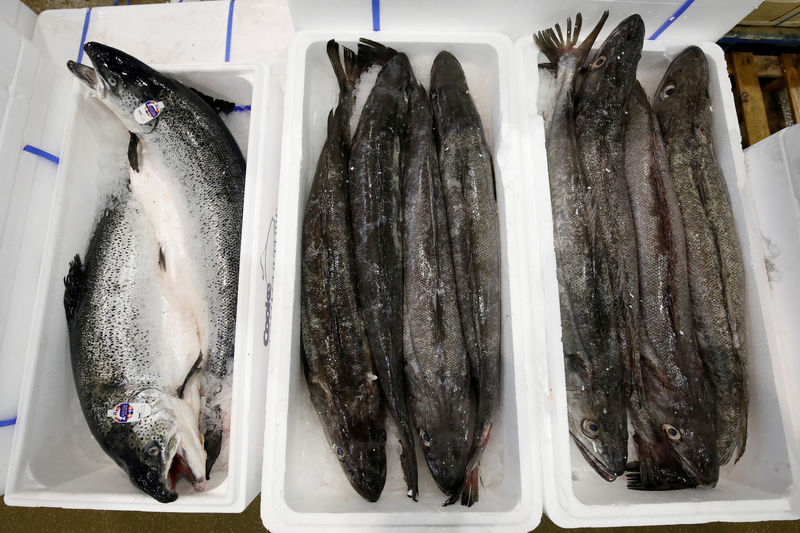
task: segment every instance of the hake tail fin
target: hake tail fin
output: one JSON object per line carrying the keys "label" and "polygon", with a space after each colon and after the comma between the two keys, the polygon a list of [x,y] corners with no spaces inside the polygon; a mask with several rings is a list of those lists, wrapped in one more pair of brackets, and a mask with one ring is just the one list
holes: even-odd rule
{"label": "hake tail fin", "polygon": [[360,38],[358,46],[358,53],[359,61],[363,66],[364,70],[375,64],[382,66],[388,62],[393,57],[397,54],[397,51],[378,42],[364,38]]}
{"label": "hake tail fin", "polygon": [[566,40],[558,23],[552,28],[543,30],[533,35],[534,42],[540,50],[547,57],[551,64],[557,65],[560,58],[567,53],[572,53],[579,59],[579,63],[583,63],[608,16],[608,12],[606,9],[595,27],[579,46],[577,45],[582,22],[582,17],[580,13],[576,15],[574,28],[570,18],[567,19]]}
{"label": "hake tail fin", "polygon": [[340,46],[335,40],[331,39],[327,44],[326,51],[338,82],[341,96],[353,91],[356,83],[362,74],[370,65],[363,62],[361,58],[352,50],[346,47],[341,46],[343,57],[339,54]]}

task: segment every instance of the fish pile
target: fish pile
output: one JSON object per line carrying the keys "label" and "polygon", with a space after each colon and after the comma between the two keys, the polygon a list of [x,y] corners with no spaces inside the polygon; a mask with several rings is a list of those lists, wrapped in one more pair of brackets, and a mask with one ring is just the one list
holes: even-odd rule
{"label": "fish pile", "polygon": [[[739,459],[745,448],[747,429],[747,393],[744,265],[727,187],[714,155],[708,64],[703,51],[689,46],[671,62],[650,104],[636,77],[644,36],[644,23],[638,14],[621,21],[589,59],[589,53],[608,15],[606,11],[590,34],[578,45],[582,16],[567,21],[566,37],[558,24],[533,36],[536,44],[549,61],[555,75],[552,106],[544,111],[567,393],[569,432],[582,455],[601,477],[611,482],[627,470],[629,489],[666,490],[717,484],[720,465]],[[639,460],[628,462],[629,424]]]}
{"label": "fish pile", "polygon": [[225,458],[229,430],[245,168],[244,157],[217,113],[195,92],[123,52],[93,41],[83,47],[93,67],[69,61],[68,67],[121,121],[130,132],[128,155],[130,169],[127,187],[117,192],[94,231],[83,260],[76,254],[66,277],[64,298],[74,379],[83,414],[94,437],[108,455],[126,471],[135,486],[162,503],[176,500],[175,484],[182,475],[201,491],[217,459]]}
{"label": "fish pile", "polygon": [[[400,457],[409,497],[418,500],[417,444],[421,448],[436,484],[448,496],[447,505],[459,500],[468,507],[478,500],[479,465],[498,409],[500,380],[500,297],[499,230],[491,152],[459,61],[449,52],[440,52],[431,67],[430,96],[416,79],[406,54],[362,38],[357,53],[330,40],[326,49],[339,86],[338,104],[328,117],[326,139],[319,157],[304,214],[301,259],[301,352],[307,385],[326,437],[352,487],[369,502],[378,500],[386,479],[385,406],[396,423],[402,448]],[[354,111],[356,82],[372,66],[381,68],[360,113],[354,135],[350,136],[350,121]]]}

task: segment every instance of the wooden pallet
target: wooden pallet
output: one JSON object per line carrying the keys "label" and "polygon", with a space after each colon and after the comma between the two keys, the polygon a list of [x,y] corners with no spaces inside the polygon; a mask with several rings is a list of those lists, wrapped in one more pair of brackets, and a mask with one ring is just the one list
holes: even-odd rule
{"label": "wooden pallet", "polygon": [[[800,54],[758,55],[748,52],[732,52],[726,54],[729,73],[732,77],[744,147],[746,147],[767,137],[772,133],[789,125],[800,122]],[[775,92],[785,91],[785,97],[792,116],[782,119],[769,109],[765,102],[775,98]]]}

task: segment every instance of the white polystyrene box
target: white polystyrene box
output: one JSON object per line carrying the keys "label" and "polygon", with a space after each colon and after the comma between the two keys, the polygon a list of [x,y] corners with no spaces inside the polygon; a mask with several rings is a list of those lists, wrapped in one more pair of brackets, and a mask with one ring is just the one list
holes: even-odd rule
{"label": "white polystyrene box", "polygon": [[265,315],[271,281],[282,99],[280,88],[267,67],[255,65],[195,65],[165,67],[160,70],[207,94],[241,104],[251,104],[252,110],[223,117],[247,160],[240,263],[229,455],[228,465],[215,465],[204,492],[196,492],[186,480],[177,482],[178,500],[166,505],[139,491],[93,439],[81,411],[72,375],[63,303],[64,283],[69,261],[75,253],[85,254],[90,237],[114,187],[126,176],[128,133],[119,120],[77,80],[73,82],[65,134],[29,338],[21,393],[14,441],[11,452],[5,500],[10,505],[178,512],[241,512],[259,491],[264,418],[259,414],[263,408],[268,354]]}
{"label": "white polystyrene box", "polygon": [[776,375],[785,379],[785,390],[794,396],[786,400],[788,415],[793,420],[795,427],[800,427],[800,389],[793,385],[800,373],[800,331],[797,327],[797,318],[800,313],[800,286],[797,275],[800,270],[800,150],[800,124],[782,130],[744,150],[751,196],[756,209],[763,242],[771,302],[775,318],[773,326],[777,333],[783,355],[780,362],[776,363]]}
{"label": "white polystyrene box", "polygon": [[[722,467],[718,486],[672,491],[636,491],[627,489],[624,476],[609,484],[598,476],[579,453],[569,437],[558,292],[553,245],[553,231],[543,123],[535,106],[539,84],[537,64],[544,61],[529,36],[516,42],[524,102],[521,110],[527,122],[530,150],[523,150],[530,179],[528,193],[535,230],[529,237],[530,282],[536,341],[537,405],[542,406],[542,453],[544,508],[548,516],[561,527],[586,527],[780,519],[793,519],[798,517],[798,493],[796,486],[798,444],[797,433],[787,416],[789,392],[780,371],[783,354],[780,350],[771,307],[766,304],[768,286],[760,231],[751,200],[750,186],[746,178],[737,118],[722,50],[712,42],[700,44],[709,61],[715,152],[729,189],[746,268],[749,345],[750,400],[747,450],[739,462]],[[650,98],[671,60],[688,45],[645,41],[637,76]]]}
{"label": "white polystyrene box", "polygon": [[422,455],[418,454],[420,495],[417,503],[408,498],[399,463],[399,446],[393,423],[387,416],[387,480],[382,495],[376,503],[366,502],[352,489],[327,443],[303,376],[300,352],[300,239],[304,209],[319,154],[325,138],[328,113],[336,105],[338,89],[324,46],[331,37],[353,49],[359,37],[372,35],[335,32],[300,32],[293,38],[289,55],[279,196],[280,218],[273,312],[273,352],[282,355],[271,359],[268,381],[261,514],[265,526],[272,531],[366,531],[395,529],[451,531],[529,531],[539,523],[541,512],[538,448],[534,422],[535,404],[528,381],[530,361],[528,292],[523,253],[525,202],[518,147],[520,133],[514,118],[513,46],[505,36],[490,34],[404,33],[380,32],[379,41],[408,54],[417,77],[426,85],[434,56],[443,49],[452,52],[463,65],[471,93],[479,110],[494,159],[501,237],[502,291],[502,404],[481,467],[480,501],[471,508],[456,505],[441,507],[446,497],[435,486]]}

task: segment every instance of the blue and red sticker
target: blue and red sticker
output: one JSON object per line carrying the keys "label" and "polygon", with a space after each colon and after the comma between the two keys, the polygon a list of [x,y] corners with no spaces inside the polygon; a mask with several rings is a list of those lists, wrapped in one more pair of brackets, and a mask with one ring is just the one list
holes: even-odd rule
{"label": "blue and red sticker", "polygon": [[130,423],[137,422],[149,415],[151,412],[151,407],[146,403],[129,403],[125,402],[117,405],[112,409],[107,411],[107,415],[112,418],[115,422],[122,423]]}
{"label": "blue and red sticker", "polygon": [[138,123],[144,125],[156,118],[162,113],[165,107],[164,102],[149,100],[138,107],[133,111],[134,118]]}

